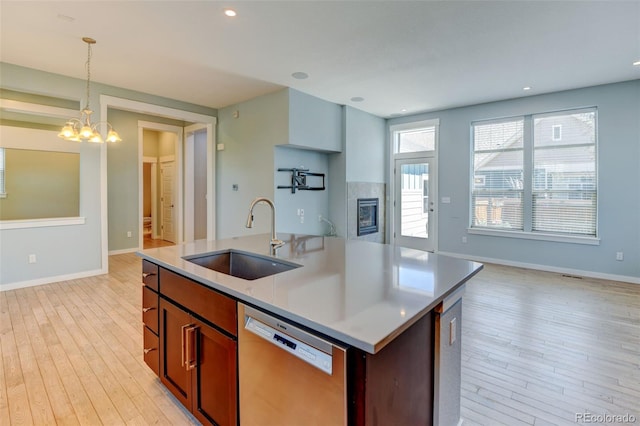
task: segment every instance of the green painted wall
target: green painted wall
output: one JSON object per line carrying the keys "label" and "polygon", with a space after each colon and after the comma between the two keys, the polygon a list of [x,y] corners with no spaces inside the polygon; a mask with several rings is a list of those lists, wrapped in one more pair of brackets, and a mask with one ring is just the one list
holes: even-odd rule
{"label": "green painted wall", "polygon": [[6,198],[0,198],[0,220],[37,219],[44,218],[75,217],[79,216],[80,180],[80,154],[76,153],[13,149],[6,148],[5,153],[5,186]]}

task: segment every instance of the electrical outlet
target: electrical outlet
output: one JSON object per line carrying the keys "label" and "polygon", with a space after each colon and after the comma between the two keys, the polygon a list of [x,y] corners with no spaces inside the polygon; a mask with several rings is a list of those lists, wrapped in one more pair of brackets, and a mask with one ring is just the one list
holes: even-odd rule
{"label": "electrical outlet", "polygon": [[130,231],[127,232],[127,237],[130,238],[132,237],[132,232]]}
{"label": "electrical outlet", "polygon": [[28,257],[28,262],[29,264],[33,264],[37,263],[37,258],[35,254],[30,254]]}
{"label": "electrical outlet", "polygon": [[300,223],[303,224],[304,222],[304,217],[302,214],[300,217]]}
{"label": "electrical outlet", "polygon": [[616,255],[616,260],[619,261],[623,261],[624,259],[624,253],[622,252],[617,252]]}
{"label": "electrical outlet", "polygon": [[465,245],[468,241],[466,236],[463,236],[462,239],[462,243],[465,243]]}

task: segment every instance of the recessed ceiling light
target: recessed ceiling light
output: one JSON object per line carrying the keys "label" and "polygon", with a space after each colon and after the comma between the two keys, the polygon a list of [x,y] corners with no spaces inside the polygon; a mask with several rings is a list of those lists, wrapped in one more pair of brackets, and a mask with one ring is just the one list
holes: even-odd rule
{"label": "recessed ceiling light", "polygon": [[402,111],[400,112],[404,112],[403,113],[408,111],[406,110],[408,109],[404,108],[400,110]]}
{"label": "recessed ceiling light", "polygon": [[633,62],[633,65],[636,66],[640,66],[640,60]]}
{"label": "recessed ceiling light", "polygon": [[530,86],[527,86],[523,87],[524,92],[525,91],[527,91],[531,90],[531,87]]}
{"label": "recessed ceiling light", "polygon": [[75,21],[75,18],[67,15],[62,14],[58,14],[57,17],[59,19],[64,21],[71,22]]}
{"label": "recessed ceiling light", "polygon": [[350,100],[353,102],[360,102],[364,101],[364,98],[362,97],[352,97]]}
{"label": "recessed ceiling light", "polygon": [[224,13],[227,17],[235,17],[237,14],[235,10],[231,9],[226,9],[225,8]]}
{"label": "recessed ceiling light", "polygon": [[306,79],[310,76],[306,73],[304,72],[295,72],[291,74],[292,77],[296,79]]}

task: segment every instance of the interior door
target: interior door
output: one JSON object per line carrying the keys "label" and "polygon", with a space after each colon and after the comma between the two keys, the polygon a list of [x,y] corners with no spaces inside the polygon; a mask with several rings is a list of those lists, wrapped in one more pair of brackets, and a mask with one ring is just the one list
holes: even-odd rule
{"label": "interior door", "polygon": [[162,239],[168,241],[176,243],[175,232],[176,227],[175,206],[175,161],[161,163],[161,200],[162,222]]}
{"label": "interior door", "polygon": [[434,233],[436,216],[435,193],[437,175],[435,169],[435,158],[418,158],[396,159],[395,163],[394,238],[394,243],[398,245],[428,251],[435,251],[435,237]]}

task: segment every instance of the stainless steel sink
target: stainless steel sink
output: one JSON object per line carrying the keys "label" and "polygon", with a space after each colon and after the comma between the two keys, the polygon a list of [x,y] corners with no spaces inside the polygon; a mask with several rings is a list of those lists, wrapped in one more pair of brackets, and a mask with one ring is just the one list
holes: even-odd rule
{"label": "stainless steel sink", "polygon": [[236,277],[248,280],[254,280],[260,278],[291,270],[302,266],[297,264],[250,253],[230,249],[228,250],[184,257],[183,259],[215,271]]}

